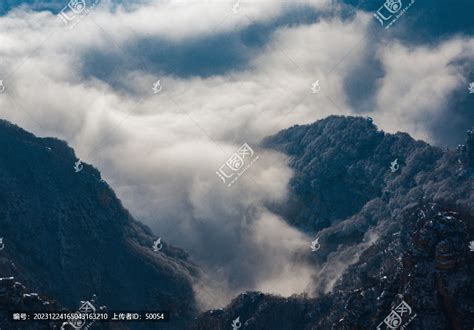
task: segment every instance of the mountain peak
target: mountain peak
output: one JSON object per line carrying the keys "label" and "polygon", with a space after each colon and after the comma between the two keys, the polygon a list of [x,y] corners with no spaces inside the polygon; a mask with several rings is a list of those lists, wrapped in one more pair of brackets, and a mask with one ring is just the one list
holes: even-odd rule
{"label": "mountain peak", "polygon": [[103,303],[111,308],[126,310],[162,309],[171,311],[171,317],[178,321],[190,317],[195,311],[192,283],[199,270],[187,260],[185,252],[164,242],[162,250],[156,252],[151,248],[156,238],[147,227],[133,219],[112,190],[101,178],[99,171],[87,164],[80,172],[75,172],[74,165],[77,160],[73,150],[63,141],[49,138],[39,138],[5,121],[0,121],[0,232],[5,248],[0,252],[0,256],[4,261],[1,265],[14,264],[14,267],[0,267],[0,277],[14,277],[32,290],[46,293],[66,308],[74,308],[79,301],[94,294],[98,295]]}
{"label": "mountain peak", "polygon": [[473,290],[469,275],[473,270],[472,254],[469,250],[469,237],[473,237],[474,202],[473,179],[468,168],[463,165],[462,156],[469,154],[470,141],[461,154],[451,150],[442,150],[422,141],[416,141],[405,133],[388,134],[378,130],[370,119],[350,117],[332,116],[309,125],[294,126],[264,140],[262,146],[287,154],[294,174],[289,184],[288,199],[280,205],[272,205],[273,210],[289,223],[299,228],[311,237],[317,237],[320,247],[316,252],[310,252],[309,243],[307,251],[298,252],[295,257],[306,256],[309,264],[314,265],[311,298],[305,295],[286,298],[260,293],[251,293],[240,296],[224,309],[202,314],[194,324],[195,329],[224,328],[238,315],[247,328],[310,329],[363,329],[376,328],[400,304],[409,311],[413,328],[467,329],[473,322],[469,293]]}

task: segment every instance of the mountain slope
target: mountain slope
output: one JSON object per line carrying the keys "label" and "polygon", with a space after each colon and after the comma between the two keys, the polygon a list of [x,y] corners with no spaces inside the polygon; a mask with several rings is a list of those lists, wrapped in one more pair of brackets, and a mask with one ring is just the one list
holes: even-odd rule
{"label": "mountain slope", "polygon": [[[407,133],[387,134],[378,130],[371,120],[360,118],[331,116],[312,125],[298,126],[293,127],[264,140],[263,146],[275,149],[291,156],[290,165],[296,173],[290,183],[290,202],[282,207],[282,212],[290,222],[307,231],[321,229],[335,224],[359,212],[366,203],[377,198],[395,201],[397,196],[403,196],[412,190],[411,202],[422,198],[438,201],[469,208],[469,212],[474,212],[474,205],[470,191],[472,180],[468,180],[472,166],[469,171],[463,170],[458,163],[460,158],[458,153],[453,151],[443,151],[424,142],[413,140]],[[397,159],[398,170],[394,172],[390,171],[391,163]],[[449,189],[450,185],[456,185],[456,190]]]}
{"label": "mountain slope", "polygon": [[[404,320],[409,329],[471,329],[474,324],[473,297],[474,286],[471,280],[474,262],[473,252],[469,252],[467,245],[466,223],[470,223],[472,236],[472,218],[466,219],[450,211],[443,210],[435,204],[428,204],[422,207],[411,207],[404,211],[404,220],[400,225],[400,231],[383,235],[379,240],[362,253],[358,261],[348,269],[331,292],[318,298],[308,299],[304,296],[296,296],[285,298],[254,292],[243,293],[224,309],[209,311],[201,315],[191,329],[229,329],[233,321],[239,316],[244,329],[280,329],[284,330],[309,329],[374,329],[403,301],[410,305],[412,321]],[[381,325],[381,329],[390,329],[385,325]]]}
{"label": "mountain slope", "polygon": [[99,172],[91,166],[85,164],[82,171],[75,173],[74,165],[77,160],[71,148],[61,141],[49,138],[37,138],[21,129],[4,121],[0,121],[0,232],[5,248],[0,251],[0,277],[12,276],[32,290],[47,294],[64,307],[75,310],[79,302],[96,294],[101,304],[107,305],[110,310],[170,310],[174,329],[196,312],[191,284],[198,272],[197,268],[186,260],[186,254],[181,250],[164,243],[161,251],[155,252],[151,249],[155,238],[148,228],[134,220],[105,182],[101,180]]}
{"label": "mountain slope", "polygon": [[[197,319],[192,329],[227,329],[238,315],[245,329],[374,329],[404,300],[412,310],[409,329],[472,329],[474,322],[473,297],[474,287],[470,279],[474,266],[474,252],[469,251],[469,243],[474,237],[474,162],[474,134],[469,130],[467,143],[456,151],[444,150],[414,139],[405,133],[389,134],[377,130],[370,119],[332,116],[310,125],[292,127],[264,140],[263,145],[290,155],[289,163],[295,173],[289,184],[289,198],[286,204],[271,206],[290,223],[318,238],[321,246],[317,252],[311,252],[308,241],[308,257],[314,264],[313,298],[297,296],[288,299],[259,293],[249,293],[239,296],[225,309],[206,312]],[[391,165],[396,158],[398,166]]]}

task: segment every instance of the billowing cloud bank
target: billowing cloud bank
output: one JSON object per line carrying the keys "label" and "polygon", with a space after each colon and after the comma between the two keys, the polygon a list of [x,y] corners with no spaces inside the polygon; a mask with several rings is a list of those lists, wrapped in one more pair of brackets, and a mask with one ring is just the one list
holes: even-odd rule
{"label": "billowing cloud bank", "polygon": [[[220,305],[242,290],[263,290],[287,295],[307,290],[312,274],[311,267],[294,259],[296,253],[309,250],[310,238],[292,228],[265,208],[266,203],[285,200],[287,183],[292,174],[283,156],[257,148],[261,139],[291,125],[309,123],[332,114],[350,114],[371,115],[380,128],[392,132],[405,130],[417,138],[440,142],[433,128],[449,114],[448,102],[454,92],[465,89],[466,82],[462,77],[463,63],[474,58],[474,39],[458,36],[435,45],[409,46],[389,38],[389,32],[380,30],[369,13],[355,11],[350,18],[340,19],[341,14],[351,9],[322,2],[292,4],[268,1],[253,3],[241,2],[239,11],[232,12],[235,3],[219,1],[152,1],[132,6],[133,10],[110,6],[106,1],[94,8],[71,30],[49,11],[37,12],[19,8],[0,18],[0,76],[6,89],[0,96],[0,117],[11,121],[40,136],[54,136],[68,141],[81,159],[98,167],[129,209],[165,240],[187,249],[209,274],[209,288],[202,286],[197,289],[205,306]],[[244,143],[248,143],[260,157],[232,187],[226,187],[214,172]],[[153,94],[152,86],[158,79],[163,89]],[[318,79],[321,91],[313,94],[311,88]]]}

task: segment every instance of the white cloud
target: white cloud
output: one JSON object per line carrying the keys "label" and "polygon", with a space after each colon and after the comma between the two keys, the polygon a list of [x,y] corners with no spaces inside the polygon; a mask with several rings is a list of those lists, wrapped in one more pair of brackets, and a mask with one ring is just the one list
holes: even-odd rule
{"label": "white cloud", "polygon": [[[132,213],[149,224],[163,240],[185,247],[216,278],[227,285],[218,291],[223,302],[242,290],[268,290],[286,294],[304,290],[311,282],[311,269],[303,263],[293,261],[293,251],[310,247],[308,238],[288,226],[265,208],[266,202],[285,200],[287,184],[292,175],[283,156],[256,148],[261,139],[291,125],[309,123],[332,114],[351,114],[343,84],[350,68],[363,60],[366,53],[358,50],[370,47],[379,47],[378,55],[386,74],[380,81],[376,96],[377,108],[372,116],[382,129],[407,131],[418,137],[430,137],[423,119],[438,115],[448,96],[459,85],[455,67],[448,64],[454,59],[472,56],[472,40],[452,39],[433,49],[409,47],[399,43],[374,45],[365,39],[372,16],[360,13],[352,20],[326,19],[313,24],[279,28],[264,47],[252,58],[245,69],[215,76],[183,78],[170,74],[154,76],[144,67],[126,70],[118,65],[114,68],[124,89],[118,90],[95,78],[83,78],[82,69],[86,52],[90,50],[109,54],[112,65],[124,54],[115,46],[126,47],[126,42],[138,37],[148,37],[180,43],[211,33],[234,31],[250,24],[249,18],[229,12],[233,3],[194,2],[188,5],[156,2],[129,12],[121,10],[112,13],[98,7],[72,31],[62,27],[60,21],[50,13],[39,13],[17,10],[0,19],[0,73],[4,76],[8,94],[0,95],[0,117],[10,120],[40,136],[54,136],[67,140],[83,160],[97,166]],[[244,141],[254,147],[260,158],[232,188],[225,187],[214,172]],[[266,22],[284,12],[286,4],[263,1],[241,4],[251,19]],[[284,264],[292,270],[280,280],[275,264]],[[152,95],[151,83],[161,78],[163,92]],[[321,80],[321,92],[313,95],[309,89],[315,80]],[[21,106],[14,108],[10,97]]]}
{"label": "white cloud", "polygon": [[453,64],[457,60],[474,57],[474,40],[457,38],[447,41],[436,47],[418,47],[414,49],[405,46],[398,43],[394,43],[380,49],[379,54],[387,74],[379,81],[380,89],[377,96],[377,111],[374,115],[374,119],[381,128],[389,132],[406,131],[416,138],[432,141],[433,137],[428,128],[432,121],[440,118],[449,108],[448,100],[452,92],[466,84],[463,78],[463,72]]}

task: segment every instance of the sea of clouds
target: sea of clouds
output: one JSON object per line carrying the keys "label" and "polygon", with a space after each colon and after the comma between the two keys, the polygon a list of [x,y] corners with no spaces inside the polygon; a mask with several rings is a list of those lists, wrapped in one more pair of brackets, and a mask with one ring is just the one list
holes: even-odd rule
{"label": "sea of clouds", "polygon": [[[285,201],[292,172],[284,155],[258,148],[261,139],[293,125],[310,123],[332,114],[371,116],[379,127],[387,132],[406,131],[416,138],[442,144],[433,124],[448,118],[449,102],[453,93],[466,87],[462,78],[463,62],[474,58],[474,39],[459,34],[434,44],[404,44],[379,27],[370,13],[325,1],[289,3],[276,1],[240,2],[240,12],[232,13],[233,1],[201,1],[153,1],[128,3],[124,6],[101,2],[71,30],[51,11],[34,11],[27,7],[19,7],[0,17],[0,77],[6,89],[0,96],[0,116],[39,136],[53,136],[67,141],[82,160],[97,167],[135,217],[148,225],[165,241],[184,248],[209,276],[206,283],[197,290],[204,307],[220,306],[243,290],[258,290],[288,295],[309,290],[315,270],[295,257],[298,252],[310,253],[310,242],[316,237],[299,232],[266,208],[269,203]],[[244,143],[248,143],[260,157],[232,187],[226,187],[214,172]],[[151,87],[159,79],[163,89],[155,95]],[[311,86],[318,79],[321,92],[312,93]]]}

